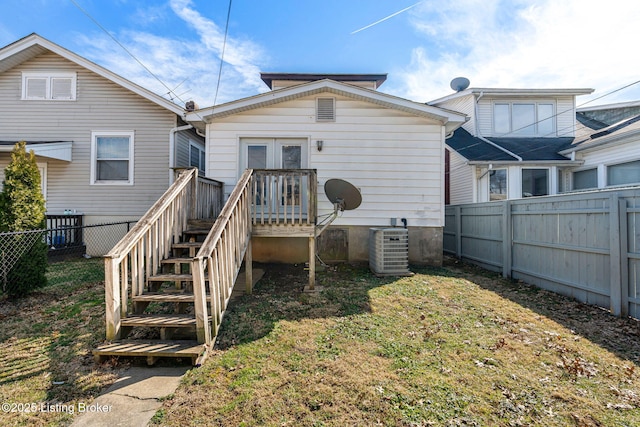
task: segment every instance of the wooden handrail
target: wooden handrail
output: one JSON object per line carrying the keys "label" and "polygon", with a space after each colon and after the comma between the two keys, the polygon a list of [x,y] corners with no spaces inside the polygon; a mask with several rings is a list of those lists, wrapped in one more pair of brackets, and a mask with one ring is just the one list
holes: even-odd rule
{"label": "wooden handrail", "polygon": [[[250,203],[249,198],[253,171],[248,169],[243,174],[226,203],[221,213],[203,243],[198,253],[192,261],[192,268],[194,292],[197,336],[199,342],[210,345],[216,336],[230,298],[237,275],[251,238]],[[206,286],[209,282],[210,310],[207,306],[207,297]],[[204,278],[208,275],[208,281]]]}
{"label": "wooden handrail", "polygon": [[146,284],[146,278],[160,271],[161,261],[170,255],[172,244],[179,241],[189,219],[197,219],[208,218],[217,214],[222,201],[222,183],[216,182],[208,183],[198,177],[197,168],[181,170],[175,181],[137,223],[112,249],[105,257],[106,336],[108,340],[118,339],[120,335],[121,319],[127,316],[129,291],[130,287],[132,297],[143,294]]}
{"label": "wooden handrail", "polygon": [[129,253],[129,252],[136,243],[167,208],[180,194],[188,185],[192,184],[192,179],[197,176],[197,169],[183,169],[180,173],[177,179],[132,228],[111,250],[105,257],[119,260]]}

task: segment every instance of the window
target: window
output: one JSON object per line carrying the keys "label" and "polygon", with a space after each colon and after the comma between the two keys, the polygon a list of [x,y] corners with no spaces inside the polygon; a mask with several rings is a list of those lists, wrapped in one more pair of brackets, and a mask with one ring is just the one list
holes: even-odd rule
{"label": "window", "polygon": [[318,98],[316,108],[316,121],[335,121],[335,98]]}
{"label": "window", "polygon": [[72,72],[23,72],[22,77],[22,100],[76,100],[76,73]]}
{"label": "window", "polygon": [[507,199],[507,169],[498,169],[496,170],[491,170],[489,173],[489,201],[499,200],[503,200]]}
{"label": "window", "polygon": [[607,184],[608,186],[640,183],[640,160],[609,166],[607,168]]}
{"label": "window", "polygon": [[92,140],[91,153],[92,157],[91,180],[91,184],[133,184],[133,158],[134,132],[92,132]]}
{"label": "window", "polygon": [[549,136],[555,133],[554,107],[554,103],[526,103],[513,102],[509,103],[495,103],[493,108],[494,112],[494,134],[509,134],[515,136]]}
{"label": "window", "polygon": [[598,188],[598,179],[597,168],[587,170],[577,171],[573,173],[573,190],[580,190],[594,188]]}
{"label": "window", "polygon": [[549,188],[548,169],[522,169],[522,197],[540,196],[549,195]]}
{"label": "window", "polygon": [[190,160],[190,166],[199,168],[199,174],[204,174],[206,170],[205,169],[206,161],[205,150],[195,143],[190,140],[190,154],[189,152]]}

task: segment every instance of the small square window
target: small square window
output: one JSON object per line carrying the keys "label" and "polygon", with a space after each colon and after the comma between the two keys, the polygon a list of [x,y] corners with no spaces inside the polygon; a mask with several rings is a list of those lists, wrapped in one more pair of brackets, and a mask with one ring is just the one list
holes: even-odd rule
{"label": "small square window", "polygon": [[133,132],[94,132],[92,135],[92,144],[91,151],[92,157],[91,180],[91,184],[133,184]]}

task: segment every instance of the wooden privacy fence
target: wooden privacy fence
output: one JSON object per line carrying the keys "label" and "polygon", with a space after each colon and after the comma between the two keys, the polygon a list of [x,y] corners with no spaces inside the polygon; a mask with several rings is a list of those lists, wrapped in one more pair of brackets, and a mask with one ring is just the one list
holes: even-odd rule
{"label": "wooden privacy fence", "polygon": [[580,301],[610,309],[614,315],[640,317],[640,187],[635,187],[546,197],[474,204],[447,206],[445,212],[444,251],[494,271],[502,272],[503,276],[522,280],[548,290],[572,297]]}
{"label": "wooden privacy fence", "polygon": [[[162,259],[167,258],[170,254],[172,244],[179,241],[180,237],[187,226],[188,219],[200,219],[214,217],[218,214],[202,204],[210,202],[217,192],[218,206],[221,206],[223,196],[222,183],[198,177],[198,169],[186,169],[180,171],[176,180],[136,224],[111,250],[105,257],[106,336],[109,341],[120,337],[120,318],[126,317],[129,302],[128,298],[142,295],[145,288],[146,278],[159,271]],[[200,199],[200,192],[204,192],[207,195]],[[208,216],[201,217],[206,211]]]}

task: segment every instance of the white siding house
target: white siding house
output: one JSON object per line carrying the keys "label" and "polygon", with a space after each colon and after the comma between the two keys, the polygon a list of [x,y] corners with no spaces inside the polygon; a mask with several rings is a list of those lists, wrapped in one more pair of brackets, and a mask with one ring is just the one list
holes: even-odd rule
{"label": "white siding house", "polygon": [[17,141],[25,140],[35,152],[41,169],[48,214],[62,214],[66,208],[84,213],[86,224],[137,219],[162,195],[170,183],[170,168],[174,166],[189,166],[188,150],[190,141],[204,149],[204,139],[182,121],[184,109],[37,35],[32,34],[0,50],[0,171],[9,163],[9,152]]}
{"label": "white siding house", "polygon": [[[318,169],[318,217],[332,212],[333,208],[323,193],[323,184],[330,178],[345,179],[361,190],[363,202],[357,210],[345,212],[332,226],[347,246],[345,257],[353,261],[368,260],[368,231],[370,227],[390,226],[393,218],[400,226],[402,218],[406,219],[410,235],[410,260],[417,263],[436,264],[441,263],[442,231],[444,223],[444,137],[465,122],[465,115],[387,95],[352,83],[325,78],[315,81],[311,78],[288,85],[274,78],[282,88],[264,94],[201,110],[188,115],[189,120],[198,121],[201,117],[206,123],[207,145],[207,177],[225,182],[225,193],[230,193],[241,173],[247,168],[303,168]],[[279,238],[276,249],[271,241],[256,239],[253,259],[267,261],[306,260],[306,241],[282,245]],[[286,156],[293,146],[300,159],[292,164]]]}
{"label": "white siding house", "polygon": [[471,203],[555,194],[562,190],[562,170],[579,166],[582,162],[559,153],[571,146],[575,136],[576,96],[591,93],[592,89],[525,89],[469,88],[431,102],[430,105],[465,112],[471,119],[446,139],[446,144],[450,154],[450,200],[452,204]]}

